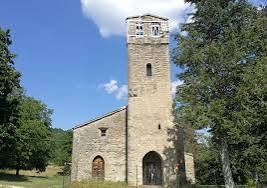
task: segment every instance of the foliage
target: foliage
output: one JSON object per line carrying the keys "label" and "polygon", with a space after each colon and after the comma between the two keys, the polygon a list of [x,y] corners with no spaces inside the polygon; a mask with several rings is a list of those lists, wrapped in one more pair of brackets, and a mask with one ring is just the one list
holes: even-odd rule
{"label": "foliage", "polygon": [[222,172],[219,159],[219,155],[218,150],[211,141],[211,137],[210,137],[203,135],[200,137],[205,137],[196,145],[195,150],[194,160],[195,162],[195,169],[196,177],[198,184],[205,185],[223,185],[224,181]]}
{"label": "foliage", "polygon": [[21,88],[20,83],[20,74],[14,67],[14,61],[15,55],[10,52],[9,47],[12,43],[9,30],[3,31],[0,26],[0,168],[3,164],[3,160],[9,157],[12,153],[16,139],[15,136],[15,129],[19,126],[18,122],[19,114],[18,108],[20,99]]}
{"label": "foliage", "polygon": [[247,188],[255,188],[256,186],[254,182],[252,181],[254,180],[249,180],[247,186]]}
{"label": "foliage", "polygon": [[66,164],[64,163],[69,163],[71,162],[72,146],[72,130],[67,130],[67,131],[60,129],[54,128],[53,130],[52,128],[53,136],[53,142],[54,140],[53,147],[53,153],[51,158],[51,162],[57,165],[62,166]]}
{"label": "foliage", "polygon": [[48,109],[42,102],[29,97],[23,96],[23,91],[20,85],[20,73],[14,68],[14,61],[15,55],[9,51],[9,46],[12,43],[9,30],[3,32],[0,27],[0,168],[13,168],[17,170],[16,173],[18,174],[20,169],[32,169],[34,168],[39,171],[44,171],[48,163],[51,152],[51,130],[50,132],[52,110]]}
{"label": "foliage", "polygon": [[[185,82],[178,89],[176,100],[180,103],[179,110],[180,119],[185,120],[196,129],[209,128],[212,136],[212,141],[216,146],[220,152],[222,168],[229,170],[224,172],[226,183],[232,182],[231,171],[235,174],[243,174],[245,176],[244,183],[255,173],[261,182],[265,175],[267,150],[266,143],[266,101],[266,91],[265,87],[266,79],[266,44],[264,41],[264,19],[266,23],[266,18],[262,18],[261,12],[244,0],[233,1],[233,0],[203,0],[198,1],[188,1],[195,2],[196,11],[192,16],[192,22],[186,24],[181,28],[186,34],[184,35],[178,34],[176,38],[177,43],[177,47],[174,52],[174,60],[177,65],[184,68],[184,72],[179,75],[179,78]],[[233,163],[229,164],[228,155]],[[229,172],[230,164],[232,168]]]}
{"label": "foliage", "polygon": [[267,173],[267,130],[266,121],[267,117],[266,112],[266,101],[267,93],[266,89],[267,47],[265,40],[267,34],[266,29],[267,18],[261,15],[262,11],[259,12],[259,17],[255,22],[256,27],[251,32],[256,35],[255,41],[250,41],[256,43],[254,58],[249,62],[241,75],[243,79],[242,85],[236,89],[236,94],[233,98],[240,106],[240,110],[234,112],[232,117],[236,119],[235,121],[239,130],[236,134],[237,138],[233,141],[234,151],[238,150],[241,152],[233,152],[233,158],[238,159],[240,168],[249,170],[245,173],[252,175],[251,179],[258,179],[262,182],[266,183]]}
{"label": "foliage", "polygon": [[16,133],[17,141],[15,146],[15,150],[13,155],[6,163],[7,167],[16,169],[18,174],[20,169],[29,170],[35,169],[40,172],[45,171],[47,165],[51,155],[51,138],[52,134],[50,129],[51,123],[51,118],[52,110],[48,109],[42,102],[34,99],[30,97],[24,97],[21,102],[20,109],[20,117],[19,121],[20,127],[16,129]]}

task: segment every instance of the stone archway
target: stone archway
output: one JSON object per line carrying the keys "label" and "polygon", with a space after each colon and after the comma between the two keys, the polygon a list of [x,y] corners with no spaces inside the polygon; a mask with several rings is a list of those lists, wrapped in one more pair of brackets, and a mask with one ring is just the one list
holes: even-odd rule
{"label": "stone archway", "polygon": [[97,179],[104,180],[105,174],[105,163],[104,159],[100,156],[96,156],[93,160],[92,165],[92,177]]}
{"label": "stone archway", "polygon": [[143,159],[143,184],[146,185],[162,185],[162,176],[163,172],[162,167],[162,160],[159,154],[154,151],[151,151],[146,154]]}

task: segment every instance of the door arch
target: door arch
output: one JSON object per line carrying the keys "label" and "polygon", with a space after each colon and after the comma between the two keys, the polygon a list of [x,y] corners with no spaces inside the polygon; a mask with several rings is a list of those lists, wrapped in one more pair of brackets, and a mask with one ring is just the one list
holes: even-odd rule
{"label": "door arch", "polygon": [[162,176],[163,172],[162,167],[162,160],[160,156],[157,152],[153,151],[151,151],[146,154],[143,159],[143,184],[146,185],[162,185]]}
{"label": "door arch", "polygon": [[104,159],[100,156],[96,156],[93,160],[92,165],[92,177],[98,179],[104,180],[105,174],[105,163]]}

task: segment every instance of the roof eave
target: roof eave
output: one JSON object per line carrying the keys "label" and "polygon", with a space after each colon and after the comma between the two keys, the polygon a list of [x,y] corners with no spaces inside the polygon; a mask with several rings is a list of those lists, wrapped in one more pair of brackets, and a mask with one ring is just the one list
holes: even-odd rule
{"label": "roof eave", "polygon": [[128,106],[124,106],[120,108],[110,112],[98,117],[93,119],[81,124],[74,127],[71,129],[73,130],[83,127],[99,120],[112,115],[126,109],[127,107]]}
{"label": "roof eave", "polygon": [[137,16],[131,16],[126,18],[126,20],[136,18],[140,18],[145,16],[149,16],[161,19],[167,21],[168,21],[168,18],[163,17],[155,15],[148,13],[143,15]]}

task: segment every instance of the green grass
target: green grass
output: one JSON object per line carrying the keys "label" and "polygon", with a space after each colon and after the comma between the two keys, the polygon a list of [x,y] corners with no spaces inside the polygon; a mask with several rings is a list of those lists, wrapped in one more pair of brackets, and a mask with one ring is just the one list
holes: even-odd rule
{"label": "green grass", "polygon": [[65,177],[58,175],[61,171],[61,168],[56,166],[48,166],[45,172],[41,173],[37,173],[34,171],[25,171],[21,170],[20,173],[21,175],[17,176],[15,175],[15,171],[13,170],[0,170],[0,188],[62,188],[64,183],[64,188],[128,188],[126,184],[122,182],[117,182],[117,183],[105,181],[104,182],[98,181],[75,182],[71,184],[70,183],[70,177]]}
{"label": "green grass", "polygon": [[58,175],[60,171],[60,167],[50,166],[49,165],[46,172],[42,173],[37,173],[34,171],[21,171],[19,176],[16,176],[14,171],[12,170],[5,170],[0,171],[0,188],[52,188],[62,188],[63,186],[63,177]]}
{"label": "green grass", "polygon": [[[16,176],[14,170],[0,170],[0,188],[63,188],[63,183],[65,188],[129,188],[126,183],[122,182],[115,182],[103,181],[105,182],[97,181],[93,181],[75,182],[70,185],[70,177],[64,177],[59,175],[60,172],[62,172],[60,167],[56,166],[48,166],[46,171],[42,173],[37,173],[34,171],[20,171],[20,176]],[[224,186],[206,185],[190,185],[182,187],[186,188],[224,188]],[[246,188],[246,186],[238,186],[238,188]]]}

